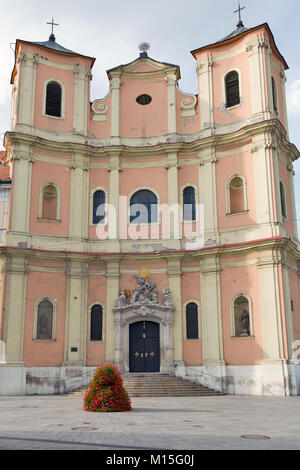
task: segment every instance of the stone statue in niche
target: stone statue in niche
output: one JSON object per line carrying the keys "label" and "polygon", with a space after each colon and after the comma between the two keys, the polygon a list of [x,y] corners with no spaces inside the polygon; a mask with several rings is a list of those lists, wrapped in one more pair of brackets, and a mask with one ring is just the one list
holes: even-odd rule
{"label": "stone statue in niche", "polygon": [[172,306],[173,304],[172,296],[169,288],[167,287],[168,288],[164,288],[163,292],[162,301],[163,305]]}
{"label": "stone statue in niche", "polygon": [[46,339],[51,339],[51,329],[49,319],[47,315],[48,314],[42,313],[38,318],[38,329],[37,338],[39,339],[48,340]]}
{"label": "stone statue in niche", "polygon": [[151,303],[153,303],[157,304],[158,302],[158,291],[155,289],[152,290],[151,299]]}
{"label": "stone statue in niche", "polygon": [[249,314],[247,310],[243,310],[241,318],[241,323],[242,325],[241,330],[239,334],[239,336],[248,336],[250,335],[249,328]]}
{"label": "stone statue in niche", "polygon": [[122,289],[118,298],[116,301],[115,308],[121,308],[126,306],[127,304],[127,298],[125,289]]}

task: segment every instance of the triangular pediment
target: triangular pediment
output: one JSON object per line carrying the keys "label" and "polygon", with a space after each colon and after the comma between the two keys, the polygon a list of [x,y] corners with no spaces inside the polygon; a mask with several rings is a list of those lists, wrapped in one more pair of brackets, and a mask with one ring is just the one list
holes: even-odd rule
{"label": "triangular pediment", "polygon": [[111,73],[130,74],[154,74],[167,72],[172,70],[176,72],[178,78],[180,78],[180,70],[179,66],[172,64],[161,62],[154,60],[149,57],[145,57],[141,58],[140,57],[135,60],[127,64],[118,66],[114,68],[107,71],[109,77]]}

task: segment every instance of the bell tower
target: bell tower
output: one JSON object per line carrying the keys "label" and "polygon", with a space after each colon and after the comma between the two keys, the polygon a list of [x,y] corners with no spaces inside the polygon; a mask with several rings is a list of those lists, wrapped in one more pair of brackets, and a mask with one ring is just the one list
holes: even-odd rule
{"label": "bell tower", "polygon": [[90,57],[84,56],[57,44],[53,29],[57,24],[52,20],[51,24],[52,30],[47,42],[31,42],[17,39],[15,50],[15,63],[11,79],[13,87],[13,104],[12,131],[31,132],[33,127],[48,131],[83,135],[87,135],[89,115],[91,70],[95,59]]}
{"label": "bell tower", "polygon": [[287,130],[287,118],[285,92],[285,71],[289,67],[276,46],[273,35],[267,23],[262,24],[253,28],[246,28],[241,19],[241,9],[239,5],[239,20],[234,31],[222,39],[210,45],[191,51],[197,62],[198,82],[201,116],[201,130],[217,129],[221,126],[230,126],[228,130],[235,130],[239,121],[241,126],[259,120],[278,119]]}

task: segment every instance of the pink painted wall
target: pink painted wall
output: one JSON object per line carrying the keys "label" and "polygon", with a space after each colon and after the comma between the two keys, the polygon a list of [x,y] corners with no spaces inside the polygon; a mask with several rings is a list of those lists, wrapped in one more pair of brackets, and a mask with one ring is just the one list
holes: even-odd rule
{"label": "pink painted wall", "polygon": [[[122,84],[120,90],[120,136],[135,137],[156,136],[163,135],[168,133],[167,94],[167,86],[163,77],[153,77],[151,79],[129,79],[122,76]],[[149,94],[152,98],[151,104],[146,105],[141,105],[136,102],[136,98],[143,94]]]}
{"label": "pink painted wall", "polygon": [[[251,115],[250,84],[248,54],[244,51],[239,54],[223,60],[215,62],[213,68],[213,92],[214,114],[214,122],[221,125],[227,125],[247,118]],[[226,102],[224,83],[225,75],[232,70],[240,71],[240,104],[230,109],[223,110]]]}
{"label": "pink painted wall", "polygon": [[[73,67],[77,65],[88,68],[92,66],[92,59],[76,55],[59,53],[33,44],[20,43],[19,52],[36,55],[37,58],[36,71],[35,105],[34,118],[34,126],[56,132],[73,132],[74,124],[73,125],[74,102],[74,72]],[[64,86],[65,92],[65,118],[62,119],[44,116],[44,107],[43,103],[44,99],[44,84],[48,79],[58,80]],[[39,59],[39,57],[53,63],[53,66],[44,65]],[[59,67],[65,65],[71,67],[70,71]],[[88,81],[88,101],[90,93],[90,85]]]}
{"label": "pink painted wall", "polygon": [[[239,154],[218,158],[216,165],[217,205],[218,225],[220,230],[232,229],[244,226],[251,225],[256,223],[256,211],[255,188],[253,161],[250,157],[249,152],[241,151]],[[236,174],[241,175],[245,177],[247,183],[246,188],[247,192],[248,212],[243,213],[231,216],[226,215],[226,184],[229,178]]]}
{"label": "pink painted wall", "polygon": [[[200,304],[201,300],[200,295],[200,272],[193,272],[185,273],[182,274],[182,287],[181,291],[182,297],[182,316],[183,338],[186,338],[186,331],[184,331],[185,319],[186,312],[184,307],[187,302],[192,302],[196,300]],[[201,336],[202,328],[202,322],[201,311],[198,312],[199,332],[200,335],[198,340],[190,340],[185,339],[183,343],[183,359],[188,366],[197,366],[202,365],[202,340]],[[199,262],[197,263],[183,263],[182,269],[190,267],[199,268]]]}
{"label": "pink painted wall", "polygon": [[[112,312],[106,312],[105,306],[106,302],[106,276],[99,274],[90,274],[88,277],[88,307],[90,308],[91,305],[99,302],[104,307],[103,312],[102,337],[102,341],[98,343],[89,343],[90,331],[87,332],[88,338],[86,352],[86,366],[95,366],[100,365],[105,362],[105,337],[106,333],[105,329],[106,321],[106,316],[112,314]],[[104,265],[90,265],[89,268],[92,269],[98,269],[100,270],[105,269]]]}
{"label": "pink painted wall", "polygon": [[[36,86],[35,103],[34,126],[51,131],[67,133],[71,133],[74,127],[73,121],[74,107],[74,74],[73,70],[63,70],[56,68],[52,68],[42,64],[39,64],[36,70]],[[45,116],[45,112],[44,105],[45,101],[44,94],[44,85],[49,79],[60,82],[64,86],[65,92],[65,119],[53,117]]]}
{"label": "pink painted wall", "polygon": [[[97,239],[96,226],[92,224],[93,202],[92,194],[95,189],[98,188],[102,190],[107,191],[108,197],[107,203],[109,203],[109,172],[103,169],[92,168],[90,169],[89,190],[89,222],[88,235],[90,239]],[[92,159],[91,164],[99,163],[100,160]],[[109,162],[106,160],[101,160],[101,163]]]}
{"label": "pink painted wall", "polygon": [[[200,50],[194,54],[197,62],[206,61],[208,56],[214,60],[212,70],[213,94],[213,118],[214,122],[220,125],[225,125],[246,119],[251,115],[251,94],[248,53],[247,49],[247,45],[259,37],[264,37],[268,38],[269,34],[266,28],[263,26],[254,31],[250,32],[243,36],[230,41],[222,45],[217,45]],[[240,94],[241,100],[240,104],[230,109],[224,109],[225,98],[224,85],[224,77],[230,70],[236,70],[241,74],[240,87]],[[281,89],[278,78],[278,72],[275,78],[278,84],[280,107],[280,120],[283,116]],[[282,68],[285,67],[282,61],[278,58],[273,49],[272,59]],[[267,104],[269,100],[266,86],[266,93],[265,97]],[[264,71],[266,77],[265,63],[263,63]],[[265,51],[263,47],[262,49],[264,57]],[[199,96],[201,96],[201,91],[199,88]],[[269,40],[272,45],[271,36]]]}
{"label": "pink painted wall", "polygon": [[[64,358],[65,324],[66,300],[66,280],[65,273],[55,272],[46,272],[30,271],[28,274],[26,304],[23,357],[24,365],[28,367],[43,366],[60,366]],[[49,297],[53,299],[57,299],[56,306],[56,341],[45,341],[33,340],[34,312],[34,306],[38,298]]]}
{"label": "pink painted wall", "polygon": [[[37,160],[32,167],[31,201],[30,220],[30,232],[35,233],[62,236],[68,236],[69,230],[70,193],[70,182],[71,178],[70,174],[71,170],[69,165],[64,165],[46,162]],[[42,221],[38,219],[39,214],[40,189],[43,184],[49,182],[55,183],[60,189],[61,194],[60,211],[60,222],[53,221],[55,222]]]}
{"label": "pink painted wall", "polygon": [[[222,268],[221,273],[221,296],[222,314],[223,336],[224,359],[228,365],[252,365],[259,364],[263,357],[262,342],[261,319],[257,267],[250,265],[232,268]],[[231,327],[231,299],[238,294],[244,294],[249,296],[252,300],[253,328],[254,334],[254,338],[232,338]]]}

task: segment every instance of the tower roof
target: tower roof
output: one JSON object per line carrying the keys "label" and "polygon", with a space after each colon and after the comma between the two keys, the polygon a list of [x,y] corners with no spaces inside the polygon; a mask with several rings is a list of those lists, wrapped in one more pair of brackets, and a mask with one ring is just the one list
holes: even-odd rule
{"label": "tower roof", "polygon": [[242,24],[238,24],[236,29],[232,32],[220,40],[216,43],[226,41],[242,34],[245,32],[249,31],[249,28],[245,28],[243,24],[241,23]]}
{"label": "tower roof", "polygon": [[[29,41],[18,39],[16,40],[15,55],[15,65],[20,45],[20,43],[28,44],[40,47],[47,49],[49,49],[58,53],[67,54],[71,56],[83,57],[86,58],[91,59],[92,62],[91,67],[92,67],[96,59],[92,57],[77,53],[64,47],[57,43],[54,34],[51,34],[48,40],[48,41],[41,42],[37,42]],[[13,83],[15,72],[16,67],[14,66],[13,73],[12,71],[11,83]]]}
{"label": "tower roof", "polygon": [[[30,42],[33,44],[44,47],[60,52],[69,53],[77,55],[80,55],[75,52],[71,50],[65,48],[56,42],[55,37],[53,34],[51,34],[48,41],[42,42]],[[29,42],[27,41],[22,41],[25,42]]]}
{"label": "tower roof", "polygon": [[289,68],[284,58],[279,51],[275,42],[273,34],[270,28],[266,22],[255,27],[249,28],[244,27],[243,22],[239,22],[236,29],[229,34],[223,38],[219,40],[214,43],[207,45],[191,51],[191,54],[196,58],[195,54],[203,51],[218,47],[232,43],[239,39],[240,39],[249,33],[262,28],[265,28],[269,34],[270,44],[273,51],[278,58],[283,62],[285,69]]}

